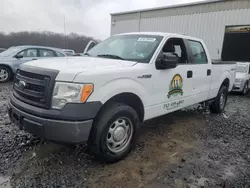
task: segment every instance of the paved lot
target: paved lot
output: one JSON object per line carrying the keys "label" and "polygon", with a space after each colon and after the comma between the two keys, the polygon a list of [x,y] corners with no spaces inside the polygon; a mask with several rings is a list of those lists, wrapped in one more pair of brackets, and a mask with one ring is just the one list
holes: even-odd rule
{"label": "paved lot", "polygon": [[11,84],[0,85],[0,187],[106,187],[110,188],[121,187],[153,187],[157,188],[166,187],[188,187],[192,188],[201,187],[250,187],[250,96],[230,95],[228,104],[225,113],[218,115],[211,114],[205,109],[200,109],[192,108],[170,114],[147,122],[141,129],[141,134],[136,148],[126,159],[115,164],[107,165],[96,162],[87,154],[85,145],[61,145],[41,140],[36,138],[17,129],[11,124],[7,115],[6,106]]}

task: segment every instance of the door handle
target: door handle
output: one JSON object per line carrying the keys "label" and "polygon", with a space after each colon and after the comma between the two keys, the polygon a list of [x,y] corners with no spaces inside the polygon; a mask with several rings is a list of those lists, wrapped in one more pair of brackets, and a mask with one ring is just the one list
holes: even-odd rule
{"label": "door handle", "polygon": [[192,78],[193,76],[193,72],[191,71],[187,71],[187,78]]}
{"label": "door handle", "polygon": [[207,76],[210,76],[211,74],[211,69],[208,69],[207,72]]}
{"label": "door handle", "polygon": [[38,60],[35,58],[31,59],[34,60]]}

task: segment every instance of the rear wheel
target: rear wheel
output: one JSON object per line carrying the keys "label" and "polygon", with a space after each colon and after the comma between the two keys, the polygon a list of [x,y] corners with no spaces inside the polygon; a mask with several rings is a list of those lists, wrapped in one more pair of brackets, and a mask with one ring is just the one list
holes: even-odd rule
{"label": "rear wheel", "polygon": [[249,92],[249,85],[247,81],[246,84],[245,84],[243,89],[242,94],[245,95]]}
{"label": "rear wheel", "polygon": [[99,159],[105,162],[115,162],[124,158],[131,150],[135,144],[138,132],[140,121],[138,115],[134,109],[129,106],[125,104],[119,103],[112,103],[103,108],[100,114],[95,121],[88,141],[88,145],[91,152]]}
{"label": "rear wheel", "polygon": [[6,82],[10,80],[11,76],[12,76],[11,71],[8,67],[2,66],[0,66],[0,83]]}
{"label": "rear wheel", "polygon": [[222,86],[219,91],[217,96],[213,102],[210,106],[210,111],[213,113],[220,113],[224,111],[226,105],[228,94],[228,88],[226,86]]}

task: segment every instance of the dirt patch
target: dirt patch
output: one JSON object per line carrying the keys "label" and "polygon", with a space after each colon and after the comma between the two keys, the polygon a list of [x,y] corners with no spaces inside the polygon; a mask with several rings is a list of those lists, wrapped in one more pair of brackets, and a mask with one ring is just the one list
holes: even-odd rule
{"label": "dirt patch", "polygon": [[62,145],[49,142],[36,138],[15,128],[10,122],[7,113],[7,100],[12,85],[8,84],[0,87],[0,182],[0,187],[105,187],[112,188],[127,187],[131,188],[136,187],[188,187],[192,188],[201,187],[250,187],[250,175],[249,171],[250,167],[250,96],[231,95],[225,113],[218,115],[211,114],[205,109],[198,110],[195,108],[188,109],[170,114],[150,121],[144,124],[141,130],[141,135],[135,148],[127,158],[117,163],[108,165],[98,163],[89,156],[86,151],[86,145]]}
{"label": "dirt patch", "polygon": [[[197,146],[197,142],[194,135],[192,135],[193,131],[204,126],[204,119],[189,115],[191,114],[175,113],[147,122],[143,127],[141,131],[142,132],[136,148],[125,160],[115,164],[105,166],[104,168],[93,171],[90,180],[91,187],[98,187],[102,184],[102,187],[146,187],[153,182],[164,172],[166,164],[180,166],[187,160],[183,157],[188,153],[193,151]],[[191,125],[188,121],[192,121]]]}

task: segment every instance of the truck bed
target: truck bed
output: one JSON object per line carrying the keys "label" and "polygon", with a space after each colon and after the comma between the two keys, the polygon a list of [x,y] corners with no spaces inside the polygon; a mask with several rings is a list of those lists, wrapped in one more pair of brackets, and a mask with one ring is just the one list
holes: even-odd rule
{"label": "truck bed", "polygon": [[224,64],[236,64],[236,61],[226,61],[216,60],[212,60],[212,64],[214,65],[219,64],[219,65]]}
{"label": "truck bed", "polygon": [[[236,66],[236,62],[230,61],[217,61],[212,63],[212,74],[211,87],[211,91],[215,90],[213,89],[217,90],[221,85],[221,81],[222,83],[224,79],[226,76],[229,80],[229,91],[231,91],[233,87],[233,84],[235,80],[235,74]],[[217,95],[217,91],[216,90],[216,95]]]}

